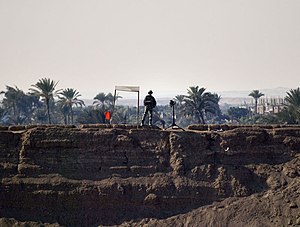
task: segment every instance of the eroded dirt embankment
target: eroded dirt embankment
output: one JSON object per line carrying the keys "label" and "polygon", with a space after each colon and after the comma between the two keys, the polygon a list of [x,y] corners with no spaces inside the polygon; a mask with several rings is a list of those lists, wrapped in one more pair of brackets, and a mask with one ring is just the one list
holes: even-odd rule
{"label": "eroded dirt embankment", "polygon": [[289,127],[272,126],[264,127],[229,127],[211,126],[209,131],[201,126],[192,126],[186,131],[165,131],[153,128],[139,128],[120,126],[111,127],[92,125],[78,128],[56,126],[52,127],[2,128],[0,132],[0,224],[15,223],[12,217],[20,222],[27,221],[32,226],[47,222],[53,225],[76,226],[118,225],[128,226],[139,225],[180,226],[183,222],[188,226],[229,226],[276,226],[300,224],[300,193],[299,186],[300,164],[299,160],[300,142],[300,128],[295,126]]}

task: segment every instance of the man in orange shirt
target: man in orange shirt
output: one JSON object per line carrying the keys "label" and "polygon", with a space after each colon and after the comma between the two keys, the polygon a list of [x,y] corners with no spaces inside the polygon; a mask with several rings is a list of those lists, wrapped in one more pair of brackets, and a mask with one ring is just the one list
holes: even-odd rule
{"label": "man in orange shirt", "polygon": [[110,111],[106,111],[104,113],[105,117],[105,121],[108,125],[110,123],[111,117]]}

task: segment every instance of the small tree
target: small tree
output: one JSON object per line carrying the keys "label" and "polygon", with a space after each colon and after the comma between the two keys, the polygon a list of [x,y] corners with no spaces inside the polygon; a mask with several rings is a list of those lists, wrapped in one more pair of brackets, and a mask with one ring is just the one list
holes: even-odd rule
{"label": "small tree", "polygon": [[255,109],[254,111],[256,115],[257,113],[258,99],[263,96],[265,95],[258,90],[254,90],[248,95],[254,98],[255,102]]}
{"label": "small tree", "polygon": [[[110,93],[106,94],[103,92],[99,92],[94,98],[93,106],[94,104],[96,107],[100,107],[103,111],[106,108],[111,108],[113,105],[114,100],[114,96]],[[116,96],[116,100],[117,100],[123,97],[120,96],[118,95]]]}
{"label": "small tree", "polygon": [[245,108],[235,107],[230,107],[228,110],[228,114],[230,117],[232,122],[234,120],[240,121],[241,118],[244,118],[249,115],[249,110]]}
{"label": "small tree", "polygon": [[9,86],[6,86],[7,91],[5,92],[3,91],[0,93],[4,94],[3,105],[4,105],[6,109],[11,110],[12,114],[14,118],[17,118],[18,113],[19,113],[18,109],[18,105],[20,102],[23,96],[25,95],[23,91],[18,88],[17,86],[13,87]]}
{"label": "small tree", "polygon": [[66,110],[66,107],[69,112],[70,112],[71,116],[71,122],[73,125],[74,121],[74,116],[73,105],[78,106],[82,106],[84,105],[84,101],[77,98],[81,96],[79,93],[79,92],[72,88],[67,88],[57,94],[62,95],[57,97],[59,97],[59,101],[58,101],[62,106],[63,109]]}
{"label": "small tree", "polygon": [[219,107],[218,102],[220,98],[217,94],[213,94],[209,92],[205,92],[206,88],[199,88],[199,86],[194,86],[189,88],[187,92],[188,94],[184,100],[185,104],[185,111],[184,109],[185,115],[190,115],[195,116],[199,124],[201,123],[205,124],[205,119],[204,117],[206,113],[217,114]]}
{"label": "small tree", "polygon": [[82,109],[82,110],[77,120],[80,124],[92,124],[105,123],[105,117],[103,111],[100,111],[91,107],[92,106],[88,106],[88,107]]}
{"label": "small tree", "polygon": [[287,91],[287,95],[285,98],[285,103],[286,101],[285,107],[286,105],[286,111],[290,114],[288,114],[290,117],[289,121],[293,122],[298,123],[300,122],[300,88],[296,88],[298,89],[291,89],[288,93]]}
{"label": "small tree", "polygon": [[56,82],[48,78],[42,78],[34,85],[31,86],[34,87],[29,89],[33,95],[40,97],[44,100],[47,108],[48,123],[51,124],[50,109],[50,101],[51,99],[52,101],[59,91],[55,91],[55,89],[57,85],[58,82]]}
{"label": "small tree", "polygon": [[2,103],[3,107],[5,110],[7,119],[8,119],[7,123],[20,124],[25,124],[31,122],[32,115],[39,101],[38,101],[37,97],[30,95],[26,94],[16,86],[15,87],[7,86],[6,87],[7,91],[3,92],[5,91],[0,92],[0,93],[5,95],[4,96]]}

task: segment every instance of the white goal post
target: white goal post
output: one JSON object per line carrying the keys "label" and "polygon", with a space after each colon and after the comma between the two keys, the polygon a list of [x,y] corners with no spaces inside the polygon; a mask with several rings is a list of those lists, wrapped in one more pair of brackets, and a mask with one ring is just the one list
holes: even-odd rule
{"label": "white goal post", "polygon": [[115,108],[116,99],[117,91],[133,92],[137,92],[138,97],[137,98],[137,126],[139,123],[139,106],[140,92],[139,94],[140,87],[138,86],[115,86],[114,97],[113,107],[113,111],[112,116],[113,116]]}

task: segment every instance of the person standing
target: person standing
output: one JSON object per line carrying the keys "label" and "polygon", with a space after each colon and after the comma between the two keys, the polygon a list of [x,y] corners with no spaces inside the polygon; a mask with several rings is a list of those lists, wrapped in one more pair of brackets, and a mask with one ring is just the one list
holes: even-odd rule
{"label": "person standing", "polygon": [[147,114],[149,114],[149,125],[153,126],[152,125],[153,111],[153,110],[156,106],[156,101],[155,99],[152,95],[153,93],[151,89],[148,93],[149,94],[145,97],[144,102],[145,109],[141,124],[141,126],[145,126],[144,125]]}
{"label": "person standing", "polygon": [[111,119],[111,115],[110,111],[106,111],[104,112],[105,118],[105,122],[106,124],[110,124]]}

